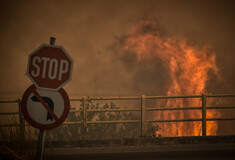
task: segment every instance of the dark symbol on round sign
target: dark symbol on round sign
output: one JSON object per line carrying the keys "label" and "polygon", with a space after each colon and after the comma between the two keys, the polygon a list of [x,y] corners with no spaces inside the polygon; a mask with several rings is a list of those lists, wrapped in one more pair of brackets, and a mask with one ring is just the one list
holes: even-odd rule
{"label": "dark symbol on round sign", "polygon": [[35,85],[31,85],[25,92],[22,98],[21,107],[22,114],[24,115],[26,121],[31,125],[36,128],[45,130],[52,129],[57,127],[64,122],[67,117],[69,113],[70,106],[70,102],[67,94],[63,88],[57,91],[53,91],[37,89]]}
{"label": "dark symbol on round sign", "polygon": [[[43,100],[48,104],[49,108],[53,111],[54,107],[54,103],[53,103],[52,99],[51,99],[48,97],[42,97]],[[31,97],[31,100],[35,102],[40,102],[36,96],[32,96],[34,97]],[[50,120],[48,119],[53,120],[52,114],[51,116],[49,112],[47,112],[47,120]]]}

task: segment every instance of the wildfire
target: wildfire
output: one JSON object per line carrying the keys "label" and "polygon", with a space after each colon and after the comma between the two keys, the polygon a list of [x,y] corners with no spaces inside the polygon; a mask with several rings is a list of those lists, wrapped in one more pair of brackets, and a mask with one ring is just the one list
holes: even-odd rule
{"label": "wildfire", "polygon": [[[206,84],[209,78],[209,73],[212,73],[219,78],[218,68],[216,65],[216,55],[212,48],[208,46],[198,46],[189,44],[185,38],[174,36],[165,36],[161,34],[161,30],[157,22],[150,20],[142,20],[139,24],[132,29],[130,33],[125,36],[122,42],[119,46],[122,54],[135,54],[138,62],[144,63],[154,59],[160,59],[163,63],[169,74],[169,83],[166,94],[170,96],[181,95],[198,95],[206,92],[205,89]],[[171,122],[169,123],[163,123],[159,124],[161,129],[155,134],[160,134],[163,136],[186,136],[193,135],[197,136],[202,134],[201,126],[201,122]],[[185,112],[181,111],[173,112],[159,112],[155,115],[156,119],[184,119],[185,117],[196,118],[201,118],[201,110],[195,110],[192,112]],[[163,105],[166,107],[192,107],[201,106],[201,99],[172,99],[174,100],[169,100]],[[214,135],[217,133],[218,127],[216,122],[207,122],[207,135]],[[212,115],[219,116],[219,113],[213,111],[207,110],[207,117]]]}

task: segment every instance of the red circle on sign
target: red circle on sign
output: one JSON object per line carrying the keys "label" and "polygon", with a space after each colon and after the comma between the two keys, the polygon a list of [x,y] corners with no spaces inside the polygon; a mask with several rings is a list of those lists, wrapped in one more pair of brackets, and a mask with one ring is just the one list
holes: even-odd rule
{"label": "red circle on sign", "polygon": [[28,123],[34,127],[42,130],[46,130],[53,129],[57,127],[63,123],[66,119],[69,113],[70,107],[70,102],[67,94],[63,88],[61,88],[58,92],[61,96],[63,98],[64,104],[64,109],[62,115],[54,122],[50,124],[42,124],[34,120],[29,113],[27,109],[27,102],[30,97],[31,94],[36,91],[37,93],[36,89],[37,89],[35,85],[31,85],[25,92],[23,95],[21,103],[21,111],[25,119]]}

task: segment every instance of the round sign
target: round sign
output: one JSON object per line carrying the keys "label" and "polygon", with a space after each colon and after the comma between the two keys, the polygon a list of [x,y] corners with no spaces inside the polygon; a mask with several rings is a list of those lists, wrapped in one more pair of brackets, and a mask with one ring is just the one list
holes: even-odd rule
{"label": "round sign", "polygon": [[27,71],[27,75],[33,82],[37,87],[37,88],[51,90],[58,90],[71,80],[73,61],[72,59],[62,46],[53,46],[45,44],[43,44],[37,49],[29,55]]}
{"label": "round sign", "polygon": [[21,105],[21,110],[24,117],[27,122],[34,127],[39,129],[46,130],[55,128],[62,124],[68,116],[70,108],[70,102],[67,94],[63,88],[62,88],[58,91],[53,91],[43,90],[37,89],[35,85],[31,85],[25,92],[22,98]]}

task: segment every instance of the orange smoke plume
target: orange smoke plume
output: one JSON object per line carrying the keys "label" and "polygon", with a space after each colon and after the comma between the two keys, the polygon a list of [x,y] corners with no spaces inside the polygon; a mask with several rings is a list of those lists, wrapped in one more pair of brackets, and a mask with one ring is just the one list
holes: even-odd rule
{"label": "orange smoke plume", "polygon": [[[210,78],[210,74],[214,74],[219,79],[219,70],[216,64],[216,55],[212,48],[208,46],[199,46],[190,44],[187,40],[181,37],[173,36],[165,36],[161,33],[162,29],[156,21],[148,20],[143,20],[138,25],[133,28],[130,33],[125,36],[119,47],[122,54],[134,54],[139,62],[148,64],[149,61],[155,59],[160,59],[162,62],[169,75],[167,90],[167,96],[188,95],[197,95],[205,93],[206,84]],[[157,135],[168,136],[197,136],[202,134],[201,126],[201,122],[189,122],[185,123],[181,122],[173,122],[169,123],[165,123],[159,124],[161,129],[156,133]],[[201,118],[201,111],[196,110],[192,113],[182,111],[174,112],[164,112],[156,113],[155,118],[158,119],[182,119],[186,117],[195,118]],[[166,107],[192,107],[201,106],[201,99],[172,99],[174,100],[169,100],[163,105]],[[218,127],[216,122],[207,122],[207,135],[214,135],[217,133]],[[207,116],[214,115],[219,117],[219,113],[215,113],[207,109]]]}

